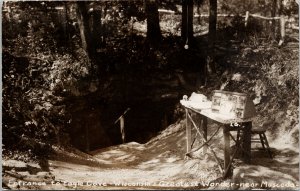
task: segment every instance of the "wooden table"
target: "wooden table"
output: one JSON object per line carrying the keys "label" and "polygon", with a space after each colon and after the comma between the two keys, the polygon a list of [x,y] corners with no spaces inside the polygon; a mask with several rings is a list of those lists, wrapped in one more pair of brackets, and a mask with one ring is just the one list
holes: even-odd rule
{"label": "wooden table", "polygon": [[[237,123],[241,124],[241,129],[243,132],[241,139],[241,148],[243,152],[243,156],[242,158],[245,163],[251,163],[251,138],[252,118],[244,119],[235,118],[231,118],[228,116],[217,113],[212,112],[211,108],[201,109],[195,109],[181,102],[181,104],[185,107],[186,113],[186,132],[187,140],[186,138],[187,148],[187,153],[190,153],[192,148],[192,125],[197,131],[197,133],[202,134],[202,139],[207,142],[211,141],[207,139],[207,119],[211,119],[214,122],[221,124],[223,130],[224,150],[224,164],[222,170],[224,178],[228,177],[231,173],[230,169],[232,161],[233,161],[233,157],[230,157],[230,135],[231,137],[230,131],[236,131],[238,127],[232,127],[231,124],[233,123]],[[218,159],[212,148],[206,143],[206,148],[203,148],[204,152],[206,152],[207,148],[213,153],[215,158]],[[196,114],[200,121],[196,124],[192,117],[192,113]]]}

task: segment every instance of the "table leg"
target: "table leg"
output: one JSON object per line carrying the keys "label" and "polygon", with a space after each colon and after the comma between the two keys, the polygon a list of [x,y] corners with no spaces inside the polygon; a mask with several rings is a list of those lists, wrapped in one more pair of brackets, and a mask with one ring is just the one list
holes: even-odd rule
{"label": "table leg", "polygon": [[[227,169],[231,167],[227,167],[230,165],[230,134],[229,130],[225,125],[223,129],[224,143],[224,169]],[[228,177],[230,175],[231,171],[229,169],[226,173],[225,171],[226,174],[224,174],[224,178]]]}
{"label": "table leg", "polygon": [[188,116],[188,111],[186,108],[186,140],[187,148],[187,152],[188,154],[191,150],[191,122]]}
{"label": "table leg", "polygon": [[[207,118],[203,116],[201,117],[202,119],[202,128],[205,141],[207,141]],[[207,148],[208,148],[206,144],[203,148],[203,153],[206,154],[207,152]]]}
{"label": "table leg", "polygon": [[248,122],[244,124],[246,125],[245,126],[243,132],[244,130],[243,135],[243,141],[242,145],[243,149],[244,153],[243,151],[243,159],[245,163],[250,163],[251,161],[251,136],[252,122]]}

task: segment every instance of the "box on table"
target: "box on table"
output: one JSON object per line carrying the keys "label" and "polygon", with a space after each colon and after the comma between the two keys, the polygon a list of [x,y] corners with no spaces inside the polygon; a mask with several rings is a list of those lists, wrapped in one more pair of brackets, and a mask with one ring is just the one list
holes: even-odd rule
{"label": "box on table", "polygon": [[228,115],[234,118],[247,118],[252,117],[256,114],[255,107],[252,100],[249,98],[247,94],[243,93],[232,92],[219,90],[214,90],[212,98],[212,105],[211,107],[213,112],[216,112],[221,114]]}

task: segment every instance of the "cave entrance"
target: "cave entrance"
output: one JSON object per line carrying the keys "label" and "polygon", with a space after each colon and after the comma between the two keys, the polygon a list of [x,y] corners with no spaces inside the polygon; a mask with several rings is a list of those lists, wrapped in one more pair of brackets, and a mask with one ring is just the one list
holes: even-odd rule
{"label": "cave entrance", "polygon": [[122,138],[120,130],[120,124],[115,122],[124,112],[127,108],[131,109],[125,114],[125,126],[126,142],[130,142],[134,141],[140,143],[145,143],[155,136],[169,125],[175,121],[174,116],[175,105],[178,101],[177,97],[176,99],[167,99],[158,101],[146,100],[124,104],[115,102],[116,103],[90,103],[87,101],[81,100],[80,109],[74,110],[72,113],[72,119],[69,132],[72,145],[81,150],[86,152],[114,145],[122,144]]}

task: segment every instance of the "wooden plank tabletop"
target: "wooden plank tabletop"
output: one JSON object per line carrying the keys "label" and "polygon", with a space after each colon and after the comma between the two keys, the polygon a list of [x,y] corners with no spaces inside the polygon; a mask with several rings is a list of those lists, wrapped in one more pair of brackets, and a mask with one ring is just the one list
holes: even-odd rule
{"label": "wooden plank tabletop", "polygon": [[211,108],[197,109],[194,108],[188,105],[184,104],[184,102],[181,102],[181,103],[184,107],[202,115],[207,117],[208,118],[223,124],[239,123],[250,122],[253,120],[254,116],[250,118],[233,118],[230,116],[214,112],[213,112]]}

